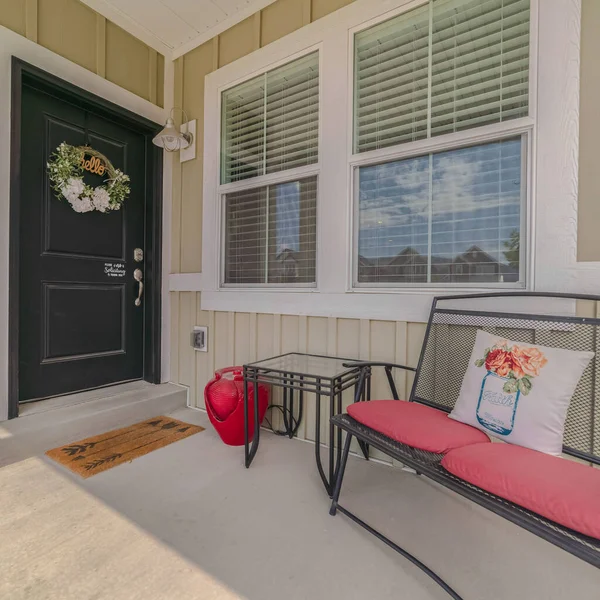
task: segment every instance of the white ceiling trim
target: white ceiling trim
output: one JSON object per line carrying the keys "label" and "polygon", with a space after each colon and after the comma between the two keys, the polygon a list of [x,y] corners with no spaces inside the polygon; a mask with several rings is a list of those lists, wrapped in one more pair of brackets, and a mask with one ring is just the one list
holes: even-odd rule
{"label": "white ceiling trim", "polygon": [[104,0],[80,0],[85,4],[126,31],[163,55],[167,58],[172,58],[173,48],[165,43],[154,34],[111,3]]}
{"label": "white ceiling trim", "polygon": [[172,59],[174,60],[187,53],[247,18],[253,14],[275,2],[277,0],[256,0],[256,1],[237,11],[226,18],[210,29],[201,33],[200,35],[176,48],[172,50]]}
{"label": "white ceiling trim", "polygon": [[80,0],[85,4],[134,36],[170,60],[175,60],[219,34],[275,2],[277,0],[255,0],[220,21],[214,26],[200,33],[196,36],[180,45],[175,47],[165,42],[153,32],[139,22],[132,16],[121,10],[108,0]]}

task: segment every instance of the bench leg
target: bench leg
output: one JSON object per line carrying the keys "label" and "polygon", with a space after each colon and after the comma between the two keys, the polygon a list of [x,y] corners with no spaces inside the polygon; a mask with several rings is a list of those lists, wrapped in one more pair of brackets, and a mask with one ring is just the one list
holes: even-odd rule
{"label": "bench leg", "polygon": [[340,463],[339,463],[337,476],[333,493],[331,507],[329,512],[331,516],[335,516],[337,511],[337,507],[340,494],[347,461],[350,449],[352,438],[352,434],[347,433],[344,447]]}

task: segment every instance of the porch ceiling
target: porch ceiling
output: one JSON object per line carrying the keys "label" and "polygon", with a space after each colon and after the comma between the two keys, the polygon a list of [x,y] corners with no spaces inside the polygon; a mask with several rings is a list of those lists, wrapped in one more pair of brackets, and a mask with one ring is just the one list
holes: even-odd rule
{"label": "porch ceiling", "polygon": [[178,57],[270,4],[276,0],[81,0],[87,5],[143,41],[167,57],[174,59]]}

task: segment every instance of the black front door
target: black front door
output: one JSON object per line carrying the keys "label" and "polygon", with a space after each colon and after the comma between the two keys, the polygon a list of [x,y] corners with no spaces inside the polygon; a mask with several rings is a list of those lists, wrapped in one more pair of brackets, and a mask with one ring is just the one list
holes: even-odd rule
{"label": "black front door", "polygon": [[[146,251],[146,206],[148,178],[147,139],[143,134],[90,107],[23,84],[21,110],[19,253],[19,350],[18,377],[20,402],[63,394],[141,378],[144,374],[144,341],[146,292],[134,278],[134,269],[142,269],[144,282],[148,279],[150,265],[136,250]],[[76,146],[87,145],[104,154],[114,165],[130,176],[131,193],[121,210],[104,214],[97,211],[76,213],[65,198],[58,199],[49,184],[46,163],[61,141]],[[102,184],[105,178],[85,171],[84,181],[94,187]],[[141,303],[137,307],[136,300],[141,292]]]}

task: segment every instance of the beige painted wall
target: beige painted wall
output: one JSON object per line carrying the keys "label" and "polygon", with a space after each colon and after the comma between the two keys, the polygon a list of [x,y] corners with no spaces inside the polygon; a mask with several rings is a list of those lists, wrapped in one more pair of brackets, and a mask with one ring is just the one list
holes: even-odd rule
{"label": "beige painted wall", "polygon": [[582,0],[581,79],[580,106],[579,202],[578,207],[578,261],[600,261],[600,237],[598,233],[600,226],[600,171],[599,166],[600,152],[599,148],[600,132],[600,64],[598,59],[600,55],[600,0]]}
{"label": "beige painted wall", "polygon": [[0,24],[24,36],[58,54],[161,107],[164,101],[164,57],[77,0],[0,0]]}

